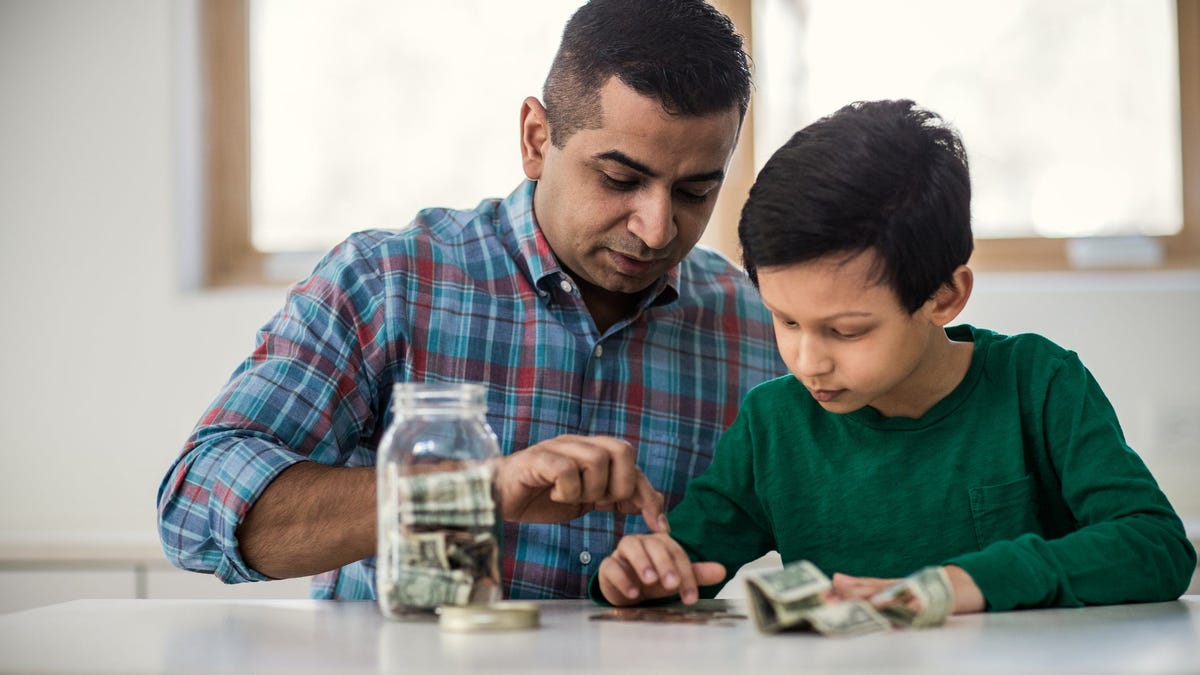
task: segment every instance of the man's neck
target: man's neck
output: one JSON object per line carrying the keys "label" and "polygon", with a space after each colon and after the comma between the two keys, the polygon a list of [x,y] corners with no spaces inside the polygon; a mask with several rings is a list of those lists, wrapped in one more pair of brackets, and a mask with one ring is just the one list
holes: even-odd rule
{"label": "man's neck", "polygon": [[595,285],[576,279],[577,284],[585,304],[591,316],[599,334],[603,335],[613,324],[632,315],[636,310],[641,294],[631,294],[611,291]]}

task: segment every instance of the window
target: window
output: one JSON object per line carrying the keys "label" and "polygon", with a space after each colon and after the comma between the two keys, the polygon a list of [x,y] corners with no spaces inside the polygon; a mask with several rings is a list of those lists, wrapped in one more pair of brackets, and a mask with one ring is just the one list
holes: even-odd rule
{"label": "window", "polygon": [[[1110,235],[1138,235],[1116,241],[1119,255],[1165,242],[1169,264],[1193,264],[1200,251],[1200,128],[1200,0],[1065,0],[1061,2],[956,0],[726,0],[713,3],[732,17],[754,49],[757,96],[705,242],[736,258],[736,220],[755,170],[797,128],[853,99],[909,97],[937,111],[963,131],[975,182],[976,267],[1009,269],[1069,267],[1073,242],[1109,242]],[[522,97],[539,94],[563,24],[581,0],[525,0],[514,2],[396,3],[366,0],[206,0],[201,6],[207,147],[208,284],[288,283],[304,275],[320,253],[355,229],[402,227],[423,206],[471,207],[479,198],[507,194],[523,177],[517,155],[517,114]],[[1088,74],[1072,84],[1065,74]]]}
{"label": "window", "polygon": [[523,0],[519,15],[506,3],[482,0],[440,3],[346,2],[339,0],[251,0],[249,10],[251,242],[257,250],[277,252],[323,251],[352,231],[371,227],[398,228],[406,224],[419,209],[431,206],[473,207],[480,197],[507,194],[523,179],[515,138],[522,98],[539,94],[563,25],[579,3],[560,0]]}
{"label": "window", "polygon": [[[1074,263],[1153,263],[1159,240],[1178,239],[1184,225],[1180,84],[1180,42],[1194,49],[1194,3],[1180,3],[1178,27],[1175,0],[1082,0],[985,2],[976,0],[914,0],[900,4],[866,0],[756,0],[755,40],[758,82],[756,148],[777,148],[797,129],[851,101],[908,97],[938,112],[962,132],[971,163],[973,183],[973,227],[984,254],[996,239],[1044,256],[1064,246]],[[767,160],[765,152],[756,154],[756,166]]]}

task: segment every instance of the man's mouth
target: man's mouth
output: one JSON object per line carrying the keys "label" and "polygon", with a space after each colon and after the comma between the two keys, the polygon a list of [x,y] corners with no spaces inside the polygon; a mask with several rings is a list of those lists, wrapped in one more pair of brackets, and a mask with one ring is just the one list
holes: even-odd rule
{"label": "man's mouth", "polygon": [[645,273],[651,270],[662,262],[663,258],[650,258],[631,255],[615,251],[611,251],[612,257],[619,271],[625,274],[640,275]]}

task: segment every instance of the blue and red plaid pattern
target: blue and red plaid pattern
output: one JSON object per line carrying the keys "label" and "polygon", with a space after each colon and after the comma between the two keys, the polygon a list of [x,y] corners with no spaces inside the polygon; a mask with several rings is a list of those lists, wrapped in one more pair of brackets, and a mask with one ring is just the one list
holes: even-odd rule
{"label": "blue and red plaid pattern", "polygon": [[[328,253],[309,278],[293,287],[282,310],[260,331],[254,353],[238,367],[198,425],[159,488],[160,535],[168,557],[179,567],[214,573],[225,582],[264,580],[239,555],[234,531],[272,478],[303,459],[341,467],[374,465],[378,441],[390,418],[391,385],[400,381],[478,381],[488,384],[488,420],[507,454],[562,434],[613,435],[634,444],[642,470],[672,506],[682,498],[687,482],[710,465],[718,436],[734,420],[740,400],[752,386],[786,372],[775,348],[770,320],[744,273],[715,252],[699,247],[649,291],[636,315],[599,335],[570,276],[559,266],[531,215],[534,183],[526,182],[505,200],[486,200],[473,210],[425,209],[406,230],[357,232]],[[507,525],[503,571],[508,598],[586,597],[588,579],[622,534],[647,530],[640,517],[593,513],[562,525]],[[313,598],[374,598],[373,557],[316,577]]]}

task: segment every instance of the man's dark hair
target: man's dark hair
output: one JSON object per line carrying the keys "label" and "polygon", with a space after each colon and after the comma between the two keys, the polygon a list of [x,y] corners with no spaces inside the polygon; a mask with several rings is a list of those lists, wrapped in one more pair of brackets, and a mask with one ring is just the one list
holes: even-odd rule
{"label": "man's dark hair", "polygon": [[751,81],[749,59],[731,21],[705,0],[592,0],[576,11],[565,27],[560,45],[544,86],[543,95],[553,145],[561,148],[570,136],[581,129],[601,126],[600,89],[613,75],[639,94],[656,100],[672,115],[701,116],[736,107],[743,118],[750,99]]}
{"label": "man's dark hair", "polygon": [[807,262],[833,254],[849,259],[869,249],[877,253],[876,280],[891,286],[908,312],[916,312],[941,286],[952,282],[952,271],[969,260],[974,245],[970,222],[970,181],[967,157],[958,134],[937,115],[907,100],[852,103],[800,130],[768,160],[760,172],[743,209],[738,230],[744,265],[756,285],[758,269]]}

